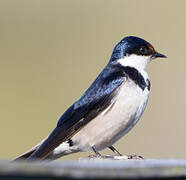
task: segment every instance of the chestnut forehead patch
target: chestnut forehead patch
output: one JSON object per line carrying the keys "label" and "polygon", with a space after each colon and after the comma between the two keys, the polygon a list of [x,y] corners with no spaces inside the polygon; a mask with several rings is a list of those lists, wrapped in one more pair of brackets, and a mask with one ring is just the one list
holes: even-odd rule
{"label": "chestnut forehead patch", "polygon": [[148,44],[148,48],[152,51],[154,52],[155,51],[154,47],[150,44]]}

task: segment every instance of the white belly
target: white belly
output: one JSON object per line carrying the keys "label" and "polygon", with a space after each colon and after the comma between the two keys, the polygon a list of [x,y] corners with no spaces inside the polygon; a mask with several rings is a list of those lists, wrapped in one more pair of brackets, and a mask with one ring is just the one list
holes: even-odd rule
{"label": "white belly", "polygon": [[97,150],[101,150],[113,144],[128,132],[137,122],[140,118],[146,106],[149,95],[149,92],[146,87],[144,91],[139,87],[132,81],[129,78],[121,87],[115,100],[112,105],[94,119],[92,120],[76,134],[71,138],[77,148],[82,151],[85,151],[89,149],[93,146],[95,146]]}

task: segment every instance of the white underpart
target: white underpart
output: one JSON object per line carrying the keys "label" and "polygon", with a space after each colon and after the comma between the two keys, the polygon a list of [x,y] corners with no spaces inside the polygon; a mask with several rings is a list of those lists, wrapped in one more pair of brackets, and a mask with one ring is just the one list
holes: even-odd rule
{"label": "white underpart", "polygon": [[106,148],[112,145],[132,129],[136,123],[137,123],[145,109],[149,95],[149,90],[145,87],[144,91],[137,85],[136,85],[134,81],[129,79],[122,84],[115,100],[110,107],[110,109],[107,109],[105,113],[102,113],[92,120],[76,134],[71,138],[75,145],[73,148],[75,147],[81,151],[85,151],[89,150],[94,145],[98,151]]}
{"label": "white underpart", "polygon": [[[95,146],[97,150],[101,150],[106,148],[112,145],[132,129],[133,126],[138,122],[146,107],[149,95],[149,91],[147,87],[143,90],[132,80],[130,79],[125,79],[123,83],[118,90],[118,92],[108,108],[99,115],[93,119],[77,133],[71,138],[74,144],[74,145],[70,147],[67,142],[63,143],[54,150],[53,155],[57,158],[64,155],[79,151],[85,151],[89,150],[93,146]],[[117,61],[123,66],[128,66],[136,68],[140,72],[144,78],[147,83],[148,75],[145,70],[148,64],[151,60],[151,56],[143,56],[131,55]]]}
{"label": "white underpart", "polygon": [[47,158],[49,160],[54,160],[61,157],[62,156],[68,155],[69,154],[74,153],[80,151],[76,148],[70,147],[69,143],[68,142],[64,142],[61,144],[56,148],[54,150]]}

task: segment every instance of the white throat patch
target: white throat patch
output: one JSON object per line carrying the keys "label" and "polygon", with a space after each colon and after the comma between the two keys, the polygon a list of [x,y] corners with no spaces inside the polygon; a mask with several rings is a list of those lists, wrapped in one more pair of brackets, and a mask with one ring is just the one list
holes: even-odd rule
{"label": "white throat patch", "polygon": [[147,66],[150,62],[152,59],[152,57],[150,56],[146,56],[131,54],[133,55],[127,56],[126,56],[123,58],[118,60],[118,64],[119,63],[123,66],[127,66],[132,67],[136,69],[141,73],[145,80],[145,82],[148,78],[149,79],[147,72],[145,70]]}
{"label": "white throat patch", "polygon": [[133,55],[127,56],[126,56],[123,58],[118,60],[119,63],[123,66],[128,66],[133,67],[140,71],[145,70],[148,64],[152,59],[152,57],[150,56],[146,56],[131,54]]}

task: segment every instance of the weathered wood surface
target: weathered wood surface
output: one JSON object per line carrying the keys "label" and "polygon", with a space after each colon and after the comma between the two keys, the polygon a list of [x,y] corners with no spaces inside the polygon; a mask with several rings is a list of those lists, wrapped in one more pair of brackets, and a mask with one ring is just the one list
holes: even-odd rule
{"label": "weathered wood surface", "polygon": [[68,179],[125,179],[152,179],[156,178],[161,179],[181,179],[186,178],[186,159],[175,160],[173,159],[160,159],[138,160],[91,160],[86,159],[77,161],[45,162],[40,163],[38,162],[33,163],[23,162],[10,163],[6,161],[0,161],[0,178],[14,179],[22,177],[22,178],[27,177],[32,177],[29,179],[40,179],[44,178],[49,179],[59,178]]}

